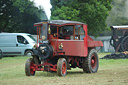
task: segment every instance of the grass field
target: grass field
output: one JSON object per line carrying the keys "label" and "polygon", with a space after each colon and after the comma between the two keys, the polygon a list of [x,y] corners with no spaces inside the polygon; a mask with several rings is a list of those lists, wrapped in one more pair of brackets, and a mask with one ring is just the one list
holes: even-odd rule
{"label": "grass field", "polygon": [[[24,67],[25,63],[28,58],[29,57],[4,57],[4,58],[0,60],[0,85],[128,85],[128,59],[124,59],[114,60],[113,59],[109,60],[104,60],[100,59],[99,62],[99,69],[97,73],[91,74],[83,73],[83,70],[78,68],[70,70],[65,77],[58,77],[56,73],[44,72],[36,72],[36,75],[34,76],[29,77],[25,76]],[[105,55],[110,53],[99,53],[99,57],[103,57]]]}

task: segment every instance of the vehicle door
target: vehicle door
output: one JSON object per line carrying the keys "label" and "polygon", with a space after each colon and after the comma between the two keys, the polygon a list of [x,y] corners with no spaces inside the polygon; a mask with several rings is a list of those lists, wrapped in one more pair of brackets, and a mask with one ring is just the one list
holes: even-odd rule
{"label": "vehicle door", "polygon": [[86,39],[87,35],[85,38],[85,27],[87,26],[81,25],[75,25],[71,26],[66,26],[59,29],[60,32],[59,35],[62,33],[64,35],[60,36],[63,38],[59,39],[58,40],[57,47],[59,47],[58,49],[58,53],[62,53],[61,52],[65,53],[65,55],[80,56],[87,56],[87,37]]}
{"label": "vehicle door", "polygon": [[21,52],[22,55],[24,55],[25,50],[29,48],[30,46],[29,45],[29,41],[28,43],[27,39],[24,39],[26,38],[20,35],[17,35],[17,42],[16,47],[18,47],[14,50],[18,50],[16,51]]}

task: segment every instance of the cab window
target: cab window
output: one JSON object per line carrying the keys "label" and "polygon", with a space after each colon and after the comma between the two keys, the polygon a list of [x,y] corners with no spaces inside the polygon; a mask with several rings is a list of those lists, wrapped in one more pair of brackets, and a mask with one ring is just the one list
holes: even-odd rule
{"label": "cab window", "polygon": [[75,40],[83,40],[84,36],[85,38],[85,33],[83,29],[83,26],[80,25],[76,25],[75,28]]}

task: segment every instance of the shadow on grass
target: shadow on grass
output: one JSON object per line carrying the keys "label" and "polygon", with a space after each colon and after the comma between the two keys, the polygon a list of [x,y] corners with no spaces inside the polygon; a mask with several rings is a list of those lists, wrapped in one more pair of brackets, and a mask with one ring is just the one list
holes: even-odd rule
{"label": "shadow on grass", "polygon": [[83,72],[81,71],[68,71],[70,72],[66,72],[71,75],[78,74],[83,74]]}
{"label": "shadow on grass", "polygon": [[[57,72],[36,72],[36,75],[34,76],[38,76],[49,77],[57,77],[57,75],[58,77]],[[73,75],[71,76],[75,75],[80,74],[85,74],[81,71],[67,71],[67,75],[71,75],[69,76]]]}

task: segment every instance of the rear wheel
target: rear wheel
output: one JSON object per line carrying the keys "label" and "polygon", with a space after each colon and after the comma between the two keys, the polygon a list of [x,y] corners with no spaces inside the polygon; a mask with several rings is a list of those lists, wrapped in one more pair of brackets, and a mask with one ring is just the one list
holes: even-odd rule
{"label": "rear wheel", "polygon": [[67,73],[67,62],[65,58],[59,58],[57,64],[57,72],[58,76],[65,76]]}
{"label": "rear wheel", "polygon": [[128,51],[128,36],[126,36],[126,37],[122,39],[121,45],[122,51]]}
{"label": "rear wheel", "polygon": [[85,58],[83,62],[83,66],[82,64],[83,68],[83,71],[87,73],[96,73],[98,71],[99,63],[97,51],[95,49],[91,49],[89,52],[88,57]]}
{"label": "rear wheel", "polygon": [[25,52],[25,56],[32,56],[33,54],[34,53],[30,50],[28,50]]}
{"label": "rear wheel", "polygon": [[34,76],[35,75],[34,64],[35,64],[33,59],[31,58],[30,58],[26,61],[25,68],[25,72],[26,76]]}

